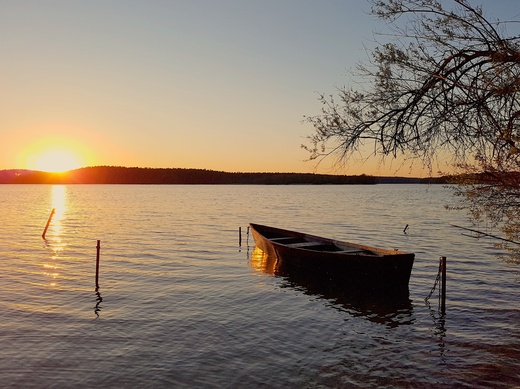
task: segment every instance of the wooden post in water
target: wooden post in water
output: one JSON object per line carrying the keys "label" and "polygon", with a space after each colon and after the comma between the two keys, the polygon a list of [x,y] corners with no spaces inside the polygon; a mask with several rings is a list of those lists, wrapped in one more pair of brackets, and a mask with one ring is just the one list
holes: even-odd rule
{"label": "wooden post in water", "polygon": [[96,266],[96,288],[99,288],[99,269],[100,251],[100,240],[97,240],[97,245]]}
{"label": "wooden post in water", "polygon": [[53,208],[51,212],[45,227],[43,232],[42,234],[42,238],[45,239],[45,236],[51,221],[53,216],[55,212],[55,208]]}
{"label": "wooden post in water", "polygon": [[242,236],[241,227],[239,227],[239,247],[241,247],[242,243]]}
{"label": "wooden post in water", "polygon": [[441,313],[445,315],[446,307],[446,257],[442,256],[444,257],[441,257],[441,279],[442,277],[441,284]]}

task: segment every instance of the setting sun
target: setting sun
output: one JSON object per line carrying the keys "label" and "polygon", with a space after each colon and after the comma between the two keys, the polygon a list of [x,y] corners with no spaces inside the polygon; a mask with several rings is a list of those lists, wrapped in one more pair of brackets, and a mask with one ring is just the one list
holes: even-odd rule
{"label": "setting sun", "polygon": [[81,167],[81,163],[77,157],[71,152],[67,150],[61,149],[54,149],[42,153],[41,155],[36,156],[33,163],[36,170],[48,172],[62,172],[75,169]]}
{"label": "setting sun", "polygon": [[17,156],[20,166],[30,170],[34,170],[46,172],[59,173],[80,168],[93,163],[92,154],[86,143],[68,136],[53,135],[34,139],[32,143],[23,146]]}

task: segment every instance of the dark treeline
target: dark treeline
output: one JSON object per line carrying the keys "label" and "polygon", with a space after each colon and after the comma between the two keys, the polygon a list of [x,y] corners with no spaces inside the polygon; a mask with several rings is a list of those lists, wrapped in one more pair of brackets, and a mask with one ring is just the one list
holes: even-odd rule
{"label": "dark treeline", "polygon": [[168,168],[148,168],[99,166],[82,168],[62,173],[51,173],[28,170],[0,170],[0,184],[229,184],[278,185],[301,184],[331,184],[336,185],[353,184],[404,183],[435,183],[443,179],[429,179],[389,177],[377,177],[365,175],[352,176],[303,173],[236,173],[198,169]]}

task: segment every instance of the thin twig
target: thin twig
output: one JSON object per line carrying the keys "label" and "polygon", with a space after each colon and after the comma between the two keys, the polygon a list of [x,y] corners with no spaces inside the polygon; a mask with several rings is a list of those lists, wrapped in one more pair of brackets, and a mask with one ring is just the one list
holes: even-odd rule
{"label": "thin twig", "polygon": [[519,245],[520,245],[520,242],[504,238],[490,234],[486,233],[476,230],[464,227],[458,226],[459,225],[450,224],[450,226],[466,230],[473,232],[489,237],[512,243]]}

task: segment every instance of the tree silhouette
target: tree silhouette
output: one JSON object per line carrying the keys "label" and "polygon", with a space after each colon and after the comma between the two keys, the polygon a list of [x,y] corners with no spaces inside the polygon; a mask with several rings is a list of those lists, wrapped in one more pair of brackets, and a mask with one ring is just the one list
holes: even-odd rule
{"label": "tree silhouette", "polygon": [[[378,43],[368,63],[361,63],[353,73],[361,80],[358,89],[344,87],[334,96],[321,95],[322,114],[306,118],[316,130],[305,147],[310,153],[311,159],[320,159],[331,155],[345,161],[368,145],[374,146],[369,156],[378,155],[384,158],[401,156],[413,160],[418,160],[430,169],[430,174],[439,155],[449,155],[452,162],[464,175],[459,188],[475,217],[486,215],[496,222],[505,222],[505,231],[518,237],[520,209],[518,202],[520,194],[520,162],[520,104],[518,97],[520,86],[520,36],[507,36],[507,27],[517,27],[518,21],[491,21],[486,18],[481,7],[473,6],[466,0],[441,1],[433,0],[384,0],[372,2],[372,14],[388,23],[391,33],[378,37],[388,39],[388,43]],[[446,3],[453,5],[453,9],[447,9]]]}

